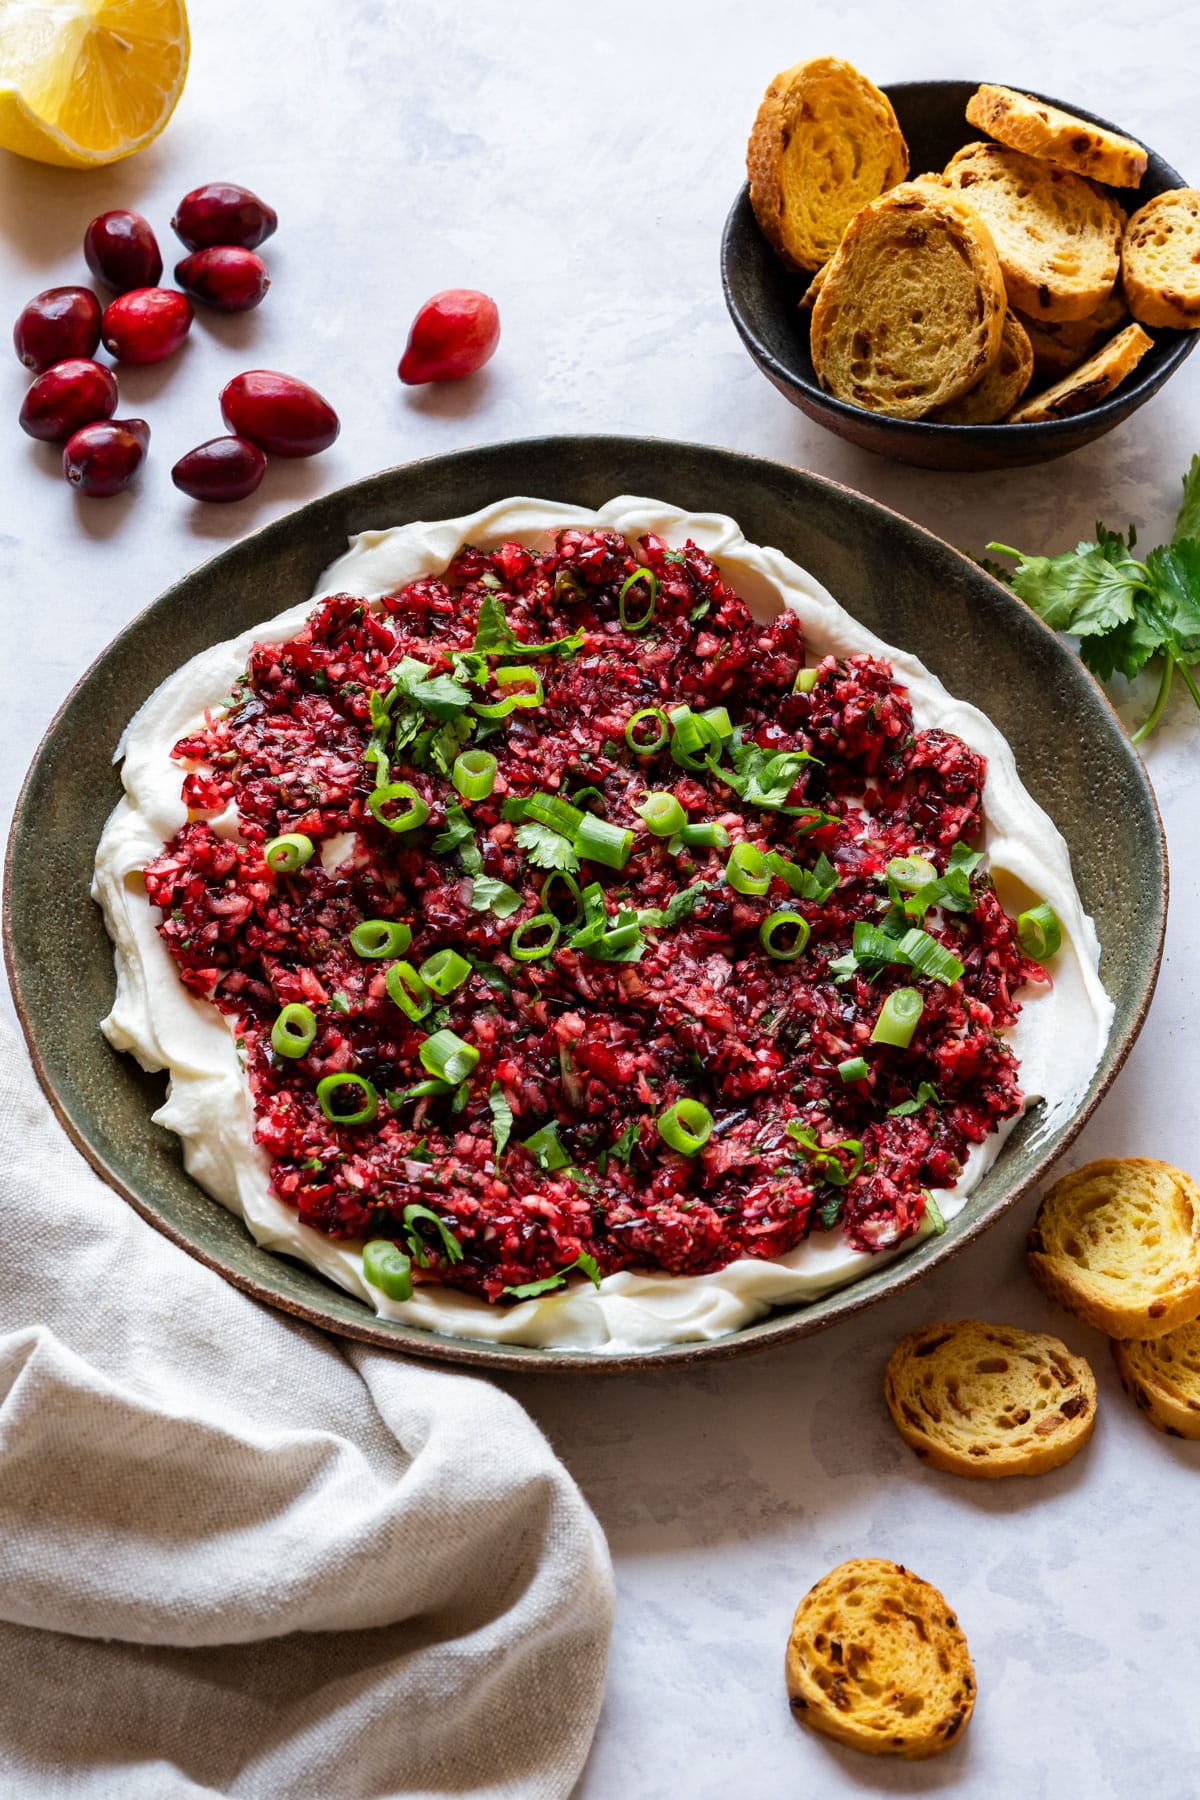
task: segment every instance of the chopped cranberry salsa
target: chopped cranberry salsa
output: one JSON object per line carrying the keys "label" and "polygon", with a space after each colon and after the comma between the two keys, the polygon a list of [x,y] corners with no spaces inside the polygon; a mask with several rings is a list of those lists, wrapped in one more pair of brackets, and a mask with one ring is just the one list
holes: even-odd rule
{"label": "chopped cranberry salsa", "polygon": [[[322,601],[293,641],[257,646],[229,705],[176,747],[192,818],[144,873],[163,938],[188,988],[218,1006],[237,1032],[276,1192],[310,1226],[335,1238],[392,1240],[418,1262],[412,1275],[499,1300],[516,1289],[560,1285],[565,1270],[708,1272],[741,1257],[778,1258],[812,1233],[841,1228],[859,1250],[893,1247],[919,1228],[931,1187],[953,1187],[968,1152],[1022,1106],[1016,1059],[999,1034],[1016,1021],[1022,984],[1043,981],[967,843],[979,829],[985,758],[941,729],[915,731],[908,698],[886,662],[863,654],[806,664],[801,623],[787,610],[761,625],[698,547],[567,528],[549,550],[464,548],[443,575],[420,578],[373,607],[344,594]],[[238,837],[216,817],[235,805]]]}

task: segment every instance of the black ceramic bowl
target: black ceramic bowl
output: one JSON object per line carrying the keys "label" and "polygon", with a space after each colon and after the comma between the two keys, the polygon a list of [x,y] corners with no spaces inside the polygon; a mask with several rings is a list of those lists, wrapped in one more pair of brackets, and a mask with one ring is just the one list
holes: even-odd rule
{"label": "black ceramic bowl", "polygon": [[[821,389],[813,370],[809,346],[809,318],[797,307],[811,277],[787,271],[757,226],[745,185],[728,216],[722,240],[722,279],[727,306],[746,348],[772,384],[812,419],[856,445],[892,459],[924,467],[967,472],[1028,465],[1066,454],[1104,435],[1148,400],[1189,355],[1199,334],[1154,328],[1154,347],[1109,398],[1077,417],[1038,424],[953,425],[894,419],[836,400]],[[886,89],[909,147],[912,173],[941,170],[958,148],[983,136],[965,120],[965,106],[979,84],[962,80],[896,83]],[[1151,149],[1146,174],[1137,190],[1114,190],[1129,213],[1161,192],[1188,185],[1182,176]],[[1073,104],[1039,94],[1042,99],[1113,131],[1123,129]]]}

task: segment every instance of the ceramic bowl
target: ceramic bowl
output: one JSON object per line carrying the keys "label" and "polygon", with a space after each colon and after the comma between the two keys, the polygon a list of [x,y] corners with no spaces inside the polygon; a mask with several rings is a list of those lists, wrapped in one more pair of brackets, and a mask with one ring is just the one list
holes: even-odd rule
{"label": "ceramic bowl", "polygon": [[[833,398],[821,388],[814,373],[809,346],[809,317],[797,305],[811,278],[788,271],[760,231],[751,208],[748,185],[743,187],[727,218],[722,241],[721,268],[726,304],[746,349],[772,384],[810,418],[861,448],[911,465],[962,472],[987,471],[1038,463],[1073,451],[1111,431],[1155,394],[1190,354],[1200,333],[1151,328],[1154,344],[1133,372],[1105,401],[1076,417],[1037,424],[953,425],[888,418]],[[978,81],[895,82],[886,89],[909,147],[911,171],[941,170],[958,149],[983,135],[967,122],[964,109]],[[1138,190],[1114,190],[1129,213],[1157,194],[1187,185],[1181,174],[1150,150],[1147,171]],[[1111,130],[1122,129],[1078,106],[1043,95],[1037,97]]]}
{"label": "ceramic bowl", "polygon": [[[475,449],[385,471],[320,498],[228,548],[169,589],[125,629],[70,693],[37,752],[14,815],[6,874],[5,949],[15,999],[40,1080],[67,1131],[104,1178],[173,1241],[258,1299],[335,1333],[446,1361],[511,1369],[615,1371],[723,1357],[813,1333],[908,1286],[972,1242],[1036,1184],[1075,1135],[1115,1076],[1142,1023],[1158,969],[1165,916],[1166,854],[1154,800],[1142,765],[1102,692],[1071,651],[1004,586],[939,539],[851,490],[774,463],[717,449],[637,438],[557,437]],[[990,1171],[946,1232],[816,1303],[786,1308],[718,1341],[621,1356],[489,1345],[388,1322],[305,1266],[257,1247],[239,1220],[189,1180],[174,1135],[150,1122],[165,1084],[110,1048],[97,1029],[114,998],[113,952],[89,888],[99,833],[121,790],[111,757],[127,721],[149,694],[188,657],[305,599],[351,533],[465,513],[518,492],[594,507],[621,493],[647,494],[691,511],[730,513],[752,542],[775,546],[810,569],[870,630],[920,656],[954,694],[986,710],[1012,743],[1023,780],[1069,841],[1077,883],[1104,946],[1101,975],[1117,1007],[1113,1034],[1084,1101],[1072,1121],[1035,1143],[1032,1115],[1017,1125]]]}

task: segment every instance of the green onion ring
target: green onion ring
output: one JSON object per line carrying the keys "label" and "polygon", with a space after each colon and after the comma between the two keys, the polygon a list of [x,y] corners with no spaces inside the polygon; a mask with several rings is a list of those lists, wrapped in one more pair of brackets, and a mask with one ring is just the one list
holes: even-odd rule
{"label": "green onion ring", "polygon": [[315,847],[310,837],[300,833],[290,833],[269,840],[263,847],[263,859],[269,868],[278,873],[291,873],[306,865],[314,855]]}
{"label": "green onion ring", "polygon": [[730,886],[743,895],[758,896],[766,894],[770,885],[771,872],[765,853],[754,844],[743,841],[734,845],[726,865],[725,874]]}
{"label": "green onion ring", "polygon": [[[541,960],[550,955],[558,941],[562,928],[559,920],[550,912],[544,910],[524,921],[515,928],[509,941],[509,951],[515,960],[526,962]],[[526,933],[548,932],[549,936],[541,943],[525,944]]]}
{"label": "green onion ring", "polygon": [[681,804],[672,793],[665,791],[650,791],[635,808],[653,836],[669,837],[682,830],[687,823],[687,816]]}
{"label": "green onion ring", "polygon": [[[368,809],[377,822],[393,833],[404,833],[423,825],[430,815],[430,807],[411,784],[403,780],[378,787],[369,795],[366,802]],[[393,816],[384,815],[383,806],[399,800],[408,800],[410,804],[407,811]]]}
{"label": "green onion ring", "polygon": [[386,989],[390,998],[411,1021],[418,1022],[425,1017],[432,1008],[433,999],[425,983],[414,967],[408,961],[397,961],[387,972]]}
{"label": "green onion ring", "polygon": [[[798,912],[790,909],[781,909],[769,915],[762,923],[759,930],[760,943],[768,955],[776,960],[789,961],[794,960],[802,954],[810,938],[810,927],[807,920]],[[784,948],[775,943],[776,934],[791,927],[795,927],[795,935],[791,948]]]}
{"label": "green onion ring", "polygon": [[[330,1122],[343,1126],[367,1124],[374,1120],[378,1111],[378,1097],[371,1081],[350,1071],[326,1076],[318,1082],[316,1091],[318,1103],[324,1115]],[[353,1113],[343,1113],[336,1110],[336,1096],[352,1089],[362,1094],[363,1098],[359,1110]]]}
{"label": "green onion ring", "polygon": [[422,1065],[429,1074],[456,1085],[468,1077],[480,1061],[480,1051],[447,1029],[442,1029],[427,1037],[421,1045],[419,1054]]}
{"label": "green onion ring", "polygon": [[590,813],[584,813],[576,832],[573,847],[579,856],[618,870],[624,868],[632,851],[633,831],[615,825]]}
{"label": "green onion ring", "polygon": [[703,1104],[691,1098],[684,1098],[674,1103],[657,1120],[658,1133],[670,1147],[686,1156],[694,1156],[703,1148],[711,1135],[714,1117]]}
{"label": "green onion ring", "polygon": [[891,859],[886,866],[886,875],[903,892],[914,893],[924,886],[937,879],[937,870],[931,862],[924,858],[916,856],[906,856]]}
{"label": "green onion ring", "polygon": [[303,1057],[313,1045],[317,1031],[317,1018],[309,1007],[301,1003],[291,1003],[284,1006],[273,1025],[271,1033],[271,1044],[277,1055],[291,1059]]}
{"label": "green onion ring", "polygon": [[364,959],[377,959],[402,955],[410,947],[412,934],[408,924],[398,921],[378,919],[368,919],[359,922],[350,933],[350,944],[356,955]]}
{"label": "green onion ring", "polygon": [[[618,609],[621,626],[628,632],[635,633],[644,630],[652,621],[655,615],[658,591],[658,579],[651,570],[645,567],[640,567],[624,581],[619,593]],[[631,620],[628,615],[627,600],[634,587],[642,583],[647,584],[649,596],[647,609],[641,618]]]}
{"label": "green onion ring", "polygon": [[555,882],[561,882],[567,889],[572,901],[573,911],[571,918],[559,923],[569,928],[582,921],[584,917],[584,909],[580,887],[573,875],[566,871],[558,870],[552,872],[542,886],[539,897],[543,911],[552,913],[552,890]]}
{"label": "green onion ring", "polygon": [[817,683],[818,673],[816,669],[801,667],[797,672],[792,691],[796,693],[811,693]]}
{"label": "green onion ring", "polygon": [[901,1049],[909,1046],[924,1009],[924,1003],[920,993],[915,987],[902,987],[895,990],[885,1001],[871,1034],[871,1042],[888,1044]]}
{"label": "green onion ring", "polygon": [[475,749],[462,752],[456,757],[452,769],[452,782],[458,793],[470,802],[488,798],[493,792],[497,767],[497,759],[485,750]]}
{"label": "green onion ring", "polygon": [[843,1083],[848,1084],[868,1078],[869,1068],[865,1058],[858,1056],[853,1058],[847,1059],[838,1065],[838,1073]]}
{"label": "green onion ring", "polygon": [[412,1298],[411,1259],[392,1240],[372,1239],[365,1244],[363,1252],[363,1275],[368,1283],[393,1300],[404,1301]]}
{"label": "green onion ring", "polygon": [[682,826],[676,835],[681,845],[691,848],[704,848],[727,849],[730,842],[728,830],[717,821],[701,821]]}
{"label": "green onion ring", "polygon": [[[670,726],[666,713],[659,707],[648,707],[635,712],[626,723],[624,734],[627,745],[635,755],[648,757],[657,753],[666,745],[670,737]],[[639,741],[636,735],[636,728],[639,722],[646,719],[656,720],[659,731],[652,741],[648,739]]]}
{"label": "green onion ring", "polygon": [[454,991],[468,979],[471,973],[471,965],[457,952],[451,948],[437,950],[421,964],[418,974],[425,986],[440,997],[444,997]]}
{"label": "green onion ring", "polygon": [[516,708],[533,708],[541,705],[544,699],[543,684],[538,671],[530,665],[513,665],[496,669],[493,678],[499,687],[509,687],[519,684],[532,684],[532,691],[512,694],[495,703],[474,702],[473,709],[480,717],[487,719],[498,719],[508,717]]}
{"label": "green onion ring", "polygon": [[1017,933],[1020,946],[1025,955],[1039,964],[1043,964],[1052,958],[1062,946],[1062,931],[1060,922],[1052,907],[1047,903],[1043,902],[1019,915],[1017,922]]}

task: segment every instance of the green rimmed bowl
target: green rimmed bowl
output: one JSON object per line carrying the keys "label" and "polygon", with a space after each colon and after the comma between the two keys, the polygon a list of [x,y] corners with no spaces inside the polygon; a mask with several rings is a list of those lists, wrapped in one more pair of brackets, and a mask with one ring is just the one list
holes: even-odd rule
{"label": "green rimmed bowl", "polygon": [[[1158,972],[1166,914],[1167,858],[1158,813],[1144,769],[1098,685],[1057,637],[1002,585],[941,540],[861,495],[814,475],[726,450],[643,438],[549,437],[465,451],[381,472],[319,499],[237,543],[177,582],[126,628],[72,690],[37,751],[13,819],[5,881],[5,952],[16,1003],[39,1078],[66,1130],[104,1179],[172,1240],[253,1296],[332,1332],[439,1360],[514,1370],[616,1371],[727,1356],[807,1335],[903,1289],[971,1242],[1033,1187],[1079,1131],[1118,1072],[1144,1020]],[[114,996],[111,946],[89,889],[98,836],[122,789],[110,759],[126,722],[149,694],[187,658],[307,598],[321,573],[358,531],[462,514],[519,492],[594,507],[620,493],[648,494],[690,511],[730,513],[751,542],[773,545],[808,568],[872,631],[919,656],[955,694],[985,710],[1010,740],[1024,783],[1068,838],[1079,890],[1104,947],[1101,974],[1116,1007],[1113,1035],[1076,1116],[1034,1147],[1031,1119],[1020,1122],[966,1207],[945,1233],[818,1302],[785,1308],[718,1340],[623,1355],[492,1345],[387,1322],[304,1266],[257,1247],[237,1219],[186,1176],[175,1136],[150,1122],[166,1084],[108,1046],[97,1029]],[[63,1004],[63,969],[71,972],[71,1005]]]}

